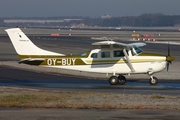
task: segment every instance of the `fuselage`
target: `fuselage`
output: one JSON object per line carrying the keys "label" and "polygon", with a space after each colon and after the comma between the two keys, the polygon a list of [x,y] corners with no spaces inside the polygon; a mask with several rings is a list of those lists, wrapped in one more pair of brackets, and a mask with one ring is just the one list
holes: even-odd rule
{"label": "fuselage", "polygon": [[[120,74],[147,73],[148,71],[152,71],[153,73],[161,71],[166,67],[166,56],[164,55],[152,53],[148,53],[144,52],[140,49],[142,51],[135,50],[134,48],[127,51],[130,61],[135,71],[131,71],[128,64],[127,60],[123,53],[121,49],[96,49],[92,50],[80,55],[59,56],[46,56],[40,55],[42,56],[34,55],[36,56],[31,56],[31,59],[36,58],[42,58],[45,60],[43,61],[38,63],[33,61],[32,62],[28,61],[29,62],[25,64],[31,64],[43,66],[48,67],[60,68],[73,70],[90,72],[105,73]],[[23,59],[29,57],[21,55],[19,57]]]}

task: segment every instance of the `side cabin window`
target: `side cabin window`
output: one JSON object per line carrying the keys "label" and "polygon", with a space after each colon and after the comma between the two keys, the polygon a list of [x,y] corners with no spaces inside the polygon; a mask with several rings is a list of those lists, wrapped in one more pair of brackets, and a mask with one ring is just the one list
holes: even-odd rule
{"label": "side cabin window", "polygon": [[101,52],[101,58],[110,58],[110,52],[108,51],[106,52]]}
{"label": "side cabin window", "polygon": [[113,52],[115,58],[116,57],[121,57],[125,56],[123,52],[123,50],[117,50]]}
{"label": "side cabin window", "polygon": [[92,53],[91,56],[91,58],[98,58],[98,53]]}

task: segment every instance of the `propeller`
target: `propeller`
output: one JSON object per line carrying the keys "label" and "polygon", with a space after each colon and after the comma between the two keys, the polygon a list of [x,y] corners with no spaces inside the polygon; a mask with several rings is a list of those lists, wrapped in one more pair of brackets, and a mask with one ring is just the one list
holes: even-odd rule
{"label": "propeller", "polygon": [[166,56],[167,66],[167,72],[169,69],[169,64],[171,64],[174,59],[174,58],[170,56],[170,50],[169,41],[168,44],[168,55]]}

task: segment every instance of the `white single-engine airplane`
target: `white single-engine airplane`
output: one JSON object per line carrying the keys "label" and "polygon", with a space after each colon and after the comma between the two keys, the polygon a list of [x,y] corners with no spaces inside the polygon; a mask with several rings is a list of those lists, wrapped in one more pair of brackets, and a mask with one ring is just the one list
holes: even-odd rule
{"label": "white single-engine airplane", "polygon": [[8,34],[16,51],[18,54],[20,59],[19,63],[22,63],[32,65],[37,65],[49,67],[68,69],[80,71],[93,72],[99,73],[112,74],[112,75],[109,79],[109,83],[112,85],[116,85],[118,84],[123,85],[126,81],[124,75],[135,74],[147,74],[151,77],[149,81],[151,85],[155,85],[158,83],[158,79],[152,75],[155,73],[162,71],[167,65],[167,70],[170,62],[175,59],[169,55],[169,46],[168,49],[168,55],[165,55],[153,53],[149,53],[145,52],[142,49],[138,48],[147,44],[143,43],[138,43],[126,44],[118,42],[110,41],[104,41],[92,43],[93,46],[98,46],[100,49],[94,49],[87,52],[83,54],[75,56],[71,55],[69,56],[41,49],[32,43],[30,39],[18,28],[14,28],[5,30]]}

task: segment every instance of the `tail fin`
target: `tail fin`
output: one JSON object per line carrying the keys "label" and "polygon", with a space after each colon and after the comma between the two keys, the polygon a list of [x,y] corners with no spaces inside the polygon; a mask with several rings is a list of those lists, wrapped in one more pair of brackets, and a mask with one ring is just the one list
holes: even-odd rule
{"label": "tail fin", "polygon": [[38,47],[34,44],[31,41],[21,30],[22,29],[17,28],[13,28],[11,29],[7,29],[5,30],[9,36],[12,43],[16,51],[19,55],[28,55],[30,57],[32,55],[58,55],[63,56],[63,54],[61,54],[45,50],[42,49]]}

